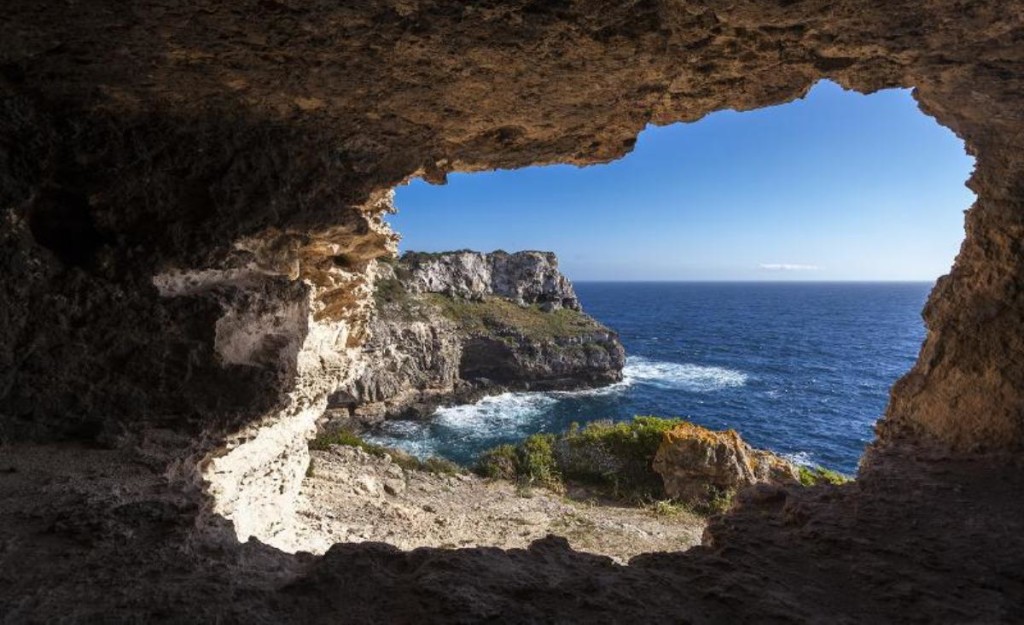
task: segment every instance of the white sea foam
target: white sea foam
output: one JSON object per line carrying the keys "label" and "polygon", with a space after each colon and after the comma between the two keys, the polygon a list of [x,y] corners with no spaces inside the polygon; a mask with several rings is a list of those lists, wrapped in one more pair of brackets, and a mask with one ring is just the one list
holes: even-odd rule
{"label": "white sea foam", "polygon": [[543,429],[544,415],[558,400],[554,393],[525,392],[521,393],[507,393],[486,397],[472,404],[441,408],[426,422],[388,421],[380,434],[369,438],[374,442],[397,447],[421,457],[435,454],[440,442],[435,434],[437,429],[443,429],[446,444],[450,445],[455,441],[468,447],[477,447],[480,443],[496,439],[514,439],[523,438],[536,431]]}
{"label": "white sea foam", "polygon": [[625,391],[634,384],[645,384],[659,388],[697,392],[709,392],[746,384],[747,374],[729,369],[658,361],[640,357],[629,357],[623,372],[624,381],[604,387],[574,391],[505,393],[484,398],[472,404],[441,408],[427,421],[387,421],[380,433],[369,438],[373,442],[397,447],[421,457],[436,455],[442,445],[472,448],[490,446],[491,441],[522,439],[535,432],[544,430],[549,421],[548,413],[558,402],[578,398],[611,396]]}
{"label": "white sea foam", "polygon": [[658,361],[636,356],[630,356],[624,369],[624,381],[629,384],[640,383],[666,389],[674,389],[695,392],[707,392],[746,385],[748,375],[740,371],[719,367]]}
{"label": "white sea foam", "polygon": [[795,452],[796,453],[781,454],[782,457],[795,465],[811,467],[816,466],[812,459],[812,455],[808,452],[805,451]]}
{"label": "white sea foam", "polygon": [[632,380],[628,379],[624,377],[622,381],[609,385],[601,387],[584,389],[569,391],[555,391],[547,393],[550,396],[557,398],[601,397],[614,395],[623,392],[632,384]]}
{"label": "white sea foam", "polygon": [[466,433],[463,440],[470,440],[474,438],[492,438],[496,436],[516,436],[525,424],[541,418],[559,400],[552,393],[526,392],[524,393],[505,393],[484,398],[474,404],[450,407],[438,410],[434,417],[436,424]]}

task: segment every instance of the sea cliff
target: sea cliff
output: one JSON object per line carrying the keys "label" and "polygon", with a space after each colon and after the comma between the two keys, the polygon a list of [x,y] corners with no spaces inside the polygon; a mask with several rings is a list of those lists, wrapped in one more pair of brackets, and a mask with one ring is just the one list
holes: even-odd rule
{"label": "sea cliff", "polygon": [[409,252],[396,261],[378,263],[374,286],[375,312],[369,324],[370,337],[362,349],[362,371],[331,396],[327,417],[332,426],[366,427],[387,418],[428,416],[439,405],[469,402],[483,395],[511,390],[569,390],[607,385],[621,380],[625,354],[617,334],[584,313],[569,280],[558,269],[556,256],[549,252],[487,253],[462,251],[430,254]]}

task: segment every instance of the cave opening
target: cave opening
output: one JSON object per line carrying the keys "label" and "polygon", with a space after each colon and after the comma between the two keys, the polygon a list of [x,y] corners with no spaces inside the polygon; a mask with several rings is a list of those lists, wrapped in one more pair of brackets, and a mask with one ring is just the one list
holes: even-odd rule
{"label": "cave opening", "polygon": [[[0,558],[23,564],[0,572],[0,611],[11,621],[92,620],[291,621],[346,618],[354,622],[540,621],[885,622],[904,620],[1021,622],[1021,454],[1024,437],[1021,290],[1021,15],[1015,2],[934,3],[688,2],[538,2],[507,3],[240,3],[214,7],[142,2],[127,13],[105,3],[13,4],[2,27],[4,79],[0,129],[4,309],[0,316],[0,438],[8,438],[13,396],[39,427],[13,440],[50,444],[66,429],[68,409],[83,394],[119,447],[93,452],[42,444],[0,453]],[[700,549],[674,539],[614,567],[581,540],[619,522],[612,510],[549,529],[574,541],[534,538],[545,529],[529,511],[476,505],[506,532],[491,544],[436,500],[412,509],[350,506],[365,516],[324,526],[325,556],[288,555],[291,526],[317,414],[334,387],[359,371],[363,330],[375,297],[401,310],[401,293],[369,293],[391,240],[377,222],[389,188],[417,174],[435,182],[452,172],[618,159],[646,124],[694,120],[730,106],[745,110],[791,100],[824,75],[863,93],[915,84],[921,108],[962,137],[979,162],[969,184],[978,193],[954,269],[937,283],[923,312],[930,329],[912,371],[893,386],[888,408],[852,486],[751,488],[728,513],[709,523]],[[354,443],[314,453],[307,486],[342,489],[386,502],[422,482],[392,479],[412,460]],[[97,272],[69,271],[46,246],[77,255],[60,229],[31,216],[32,205],[56,187],[83,190],[68,206],[90,206],[110,248]],[[671,232],[670,213],[652,217],[653,204],[619,202],[618,220],[578,220],[559,234],[599,225],[616,235],[597,258],[611,259],[632,229]],[[785,248],[740,262],[749,272],[798,277],[842,265]],[[418,518],[412,553],[386,546],[387,514]],[[502,243],[500,247],[562,250],[565,271],[585,282],[561,240]],[[341,477],[320,461],[325,456],[376,466],[377,475]],[[537,231],[538,216],[520,202],[518,222],[490,225],[495,232]],[[675,257],[649,239],[636,239],[643,269]],[[466,477],[440,464],[429,487],[454,494]],[[720,235],[702,237],[737,257],[757,245]],[[769,232],[782,215],[759,202],[764,220],[735,219]],[[752,372],[725,367],[717,377],[748,389]],[[883,258],[885,238],[872,236],[857,258]],[[541,500],[506,484],[499,504]],[[852,336],[832,323],[823,344]],[[828,215],[847,215],[834,196],[827,198]],[[477,206],[498,214],[494,192]],[[751,187],[718,179],[720,192]],[[450,307],[474,324],[471,308]],[[478,543],[526,549],[466,548]],[[917,222],[939,221],[935,208]]]}
{"label": "cave opening", "polygon": [[[401,252],[551,250],[558,255],[560,268],[574,283],[585,310],[623,337],[627,355],[624,380],[581,392],[523,390],[433,406],[432,418],[388,420],[374,429],[369,440],[423,457],[440,456],[471,466],[483,450],[598,420],[626,421],[637,415],[679,417],[716,430],[735,429],[749,442],[807,466],[822,465],[852,476],[886,406],[893,383],[913,365],[926,332],[919,315],[936,278],[947,272],[963,237],[963,212],[975,198],[963,184],[974,166],[960,139],[920,111],[909,90],[892,90],[864,96],[823,80],[801,101],[751,112],[720,112],[694,123],[646,129],[630,155],[610,164],[579,168],[563,165],[481,173],[452,174],[444,187],[417,180],[398,189],[392,227],[404,237]],[[468,352],[473,360],[487,359],[476,346]]]}
{"label": "cave opening", "polygon": [[[693,477],[672,476],[672,464],[686,464],[657,442],[679,419],[716,432],[735,430],[751,449],[737,456],[764,480],[775,457],[809,481],[853,479],[897,379],[912,368],[926,334],[920,314],[937,278],[948,271],[963,237],[963,212],[976,198],[963,184],[974,166],[960,139],[921,112],[908,89],[861,96],[824,80],[801,101],[753,112],[719,112],[695,123],[646,128],[630,154],[612,163],[581,168],[563,165],[449,175],[445,186],[417,180],[396,190],[397,213],[386,219],[401,236],[399,260],[383,262],[375,286],[376,314],[366,347],[368,370],[329,400],[327,434],[313,443],[313,465],[298,507],[303,523],[300,539],[322,551],[334,542],[382,540],[400,547],[520,546],[551,532],[567,537],[573,548],[627,560],[637,553],[680,550],[698,544],[709,515],[728,509],[736,488],[710,482],[695,490]],[[606,376],[602,341],[583,346],[580,357],[603,374],[565,384],[534,364],[540,358],[563,359],[566,352],[544,346],[558,337],[533,338],[544,315],[568,318],[578,307],[618,335],[625,349],[621,378]],[[547,286],[508,287],[525,274]],[[568,275],[571,297],[549,287]],[[463,336],[453,348],[451,323]],[[637,463],[622,460],[622,454],[639,454]],[[591,376],[585,367],[571,375]]]}

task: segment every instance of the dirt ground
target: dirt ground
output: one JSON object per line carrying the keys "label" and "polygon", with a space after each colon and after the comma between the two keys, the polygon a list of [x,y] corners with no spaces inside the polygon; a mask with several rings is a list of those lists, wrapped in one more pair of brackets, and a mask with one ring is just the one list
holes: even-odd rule
{"label": "dirt ground", "polygon": [[561,495],[542,488],[522,488],[505,481],[484,479],[470,474],[446,475],[403,469],[386,457],[376,457],[354,447],[334,446],[330,451],[313,451],[313,469],[303,486],[299,503],[298,549],[321,554],[337,542],[384,542],[405,550],[421,547],[459,548],[474,547],[522,548],[549,534],[564,535],[575,550],[608,556],[622,563],[641,553],[683,551],[700,543],[705,519],[678,508],[628,507],[602,501],[577,490]]}

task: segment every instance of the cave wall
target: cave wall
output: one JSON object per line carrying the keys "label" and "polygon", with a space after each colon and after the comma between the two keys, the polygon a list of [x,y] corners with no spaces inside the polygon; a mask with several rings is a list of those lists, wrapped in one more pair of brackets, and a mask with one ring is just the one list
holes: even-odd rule
{"label": "cave wall", "polygon": [[[979,199],[967,214],[967,237],[952,273],[939,282],[925,311],[929,335],[915,369],[897,384],[878,441],[935,441],[958,451],[1020,448],[1023,442],[1022,259],[1024,15],[1020,2],[947,0],[886,2],[802,0],[675,1],[520,0],[474,3],[404,0],[357,3],[288,0],[44,2],[5,0],[0,28],[0,260],[0,436],[5,440],[88,439],[121,443],[152,427],[183,433],[193,441],[182,457],[196,459],[215,499],[214,512],[241,519],[243,508],[274,511],[296,487],[311,419],[331,388],[360,367],[353,354],[364,337],[373,261],[393,252],[395,239],[381,221],[391,187],[416,175],[440,184],[448,172],[554,163],[590,164],[623,157],[646,124],[692,121],[719,109],[747,110],[793,100],[823,77],[865,93],[888,87],[913,87],[922,109],[958,134],[978,160],[971,184]],[[247,497],[259,488],[283,494],[280,500]],[[274,520],[242,522],[258,533]],[[243,452],[255,440],[262,451]]]}

